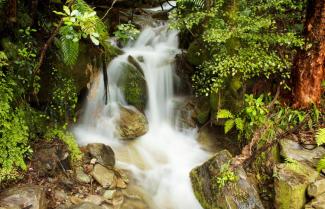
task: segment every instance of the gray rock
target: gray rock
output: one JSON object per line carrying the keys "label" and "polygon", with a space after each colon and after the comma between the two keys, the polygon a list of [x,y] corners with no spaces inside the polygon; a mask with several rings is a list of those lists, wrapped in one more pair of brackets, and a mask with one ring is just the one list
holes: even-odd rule
{"label": "gray rock", "polygon": [[71,207],[68,209],[104,209],[104,208],[95,204],[88,202],[85,202],[78,204]]}
{"label": "gray rock", "polygon": [[298,162],[296,163],[288,163],[278,164],[274,169],[275,181],[274,179],[275,195],[275,205],[277,209],[302,209],[306,202],[306,193],[307,187],[310,183],[314,182],[319,175],[317,171],[308,166]]}
{"label": "gray rock", "polygon": [[115,188],[116,186],[116,179],[117,181],[115,174],[113,170],[108,169],[105,167],[99,164],[96,164],[94,167],[93,172],[92,170],[91,174],[94,178],[102,187],[107,188]]}
{"label": "gray rock", "polygon": [[116,190],[106,190],[103,195],[104,198],[107,199],[112,200],[114,196],[114,195],[116,192]]}
{"label": "gray rock", "polygon": [[313,165],[311,166],[316,167],[318,162],[325,154],[325,148],[321,147],[316,147],[315,149],[311,150],[305,149],[298,143],[291,140],[282,140],[280,143],[280,154],[285,158],[289,158],[304,163],[308,165]]}
{"label": "gray rock", "polygon": [[318,196],[323,193],[325,193],[325,179],[320,179],[322,180],[318,180],[312,183],[308,186],[307,191],[309,196],[314,197]]}
{"label": "gray rock", "polygon": [[259,197],[257,192],[252,184],[248,180],[246,173],[242,167],[235,169],[234,174],[238,177],[237,181],[231,182],[220,188],[218,186],[217,179],[220,174],[222,166],[226,164],[231,160],[232,156],[226,149],[217,153],[211,158],[207,161],[201,165],[193,169],[190,174],[193,189],[196,197],[204,209],[214,209],[218,208],[237,209],[262,209],[264,208]]}
{"label": "gray rock", "polygon": [[105,166],[108,166],[113,167],[115,164],[115,156],[114,152],[110,146],[104,144],[98,143],[92,143],[94,144],[89,144],[87,145],[87,149],[91,155],[93,157],[97,159],[97,162]]}
{"label": "gray rock", "polygon": [[87,184],[91,182],[91,177],[84,172],[82,167],[79,167],[75,169],[75,177],[77,181],[81,183],[85,183]]}
{"label": "gray rock", "polygon": [[125,139],[133,139],[143,135],[148,132],[148,122],[144,114],[141,113],[141,112],[134,108],[130,107],[125,107],[121,106],[120,109],[120,118],[117,123],[117,132],[120,138]]}
{"label": "gray rock", "polygon": [[31,185],[31,186],[16,187],[9,189],[5,191],[0,194],[0,207],[11,208],[20,208],[39,209],[46,209],[47,207],[47,202],[44,189],[42,187],[38,186]]}

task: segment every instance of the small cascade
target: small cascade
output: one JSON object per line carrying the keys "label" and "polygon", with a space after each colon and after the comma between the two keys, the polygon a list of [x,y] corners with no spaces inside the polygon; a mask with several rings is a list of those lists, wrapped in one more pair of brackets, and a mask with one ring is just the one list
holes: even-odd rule
{"label": "small cascade", "polygon": [[[150,194],[155,205],[153,209],[196,209],[201,208],[193,193],[189,177],[190,170],[208,158],[209,154],[202,150],[196,140],[196,129],[184,131],[178,130],[174,125],[176,120],[174,86],[175,79],[174,62],[175,55],[179,52],[177,31],[173,31],[164,26],[160,26],[153,28],[149,27],[143,30],[138,39],[123,49],[124,54],[117,57],[111,62],[107,69],[108,77],[108,89],[104,89],[103,75],[99,75],[90,92],[89,98],[85,108],[85,112],[82,122],[73,130],[79,143],[83,145],[90,143],[104,143],[110,145],[116,153],[117,166],[131,171],[140,186]],[[149,130],[146,134],[136,139],[127,141],[119,139],[116,135],[116,123],[120,116],[120,106],[129,106],[118,82],[124,75],[122,66],[127,63],[130,55],[136,59],[143,72],[147,87],[147,103],[144,111],[148,120]],[[109,91],[108,104],[105,106],[105,91]]]}

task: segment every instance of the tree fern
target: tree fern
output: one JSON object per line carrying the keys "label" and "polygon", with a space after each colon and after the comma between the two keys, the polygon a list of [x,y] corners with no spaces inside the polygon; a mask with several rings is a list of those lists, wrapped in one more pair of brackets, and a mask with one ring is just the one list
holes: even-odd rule
{"label": "tree fern", "polygon": [[316,142],[318,146],[325,144],[325,128],[320,128],[316,134]]}

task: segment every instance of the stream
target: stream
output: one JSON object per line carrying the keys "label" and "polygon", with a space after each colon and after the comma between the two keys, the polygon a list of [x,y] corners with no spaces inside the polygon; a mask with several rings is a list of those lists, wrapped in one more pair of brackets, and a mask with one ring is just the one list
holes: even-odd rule
{"label": "stream", "polygon": [[[193,193],[189,176],[190,170],[206,160],[210,154],[201,149],[200,144],[196,141],[197,133],[196,129],[181,130],[176,126],[177,122],[176,102],[180,100],[174,94],[174,84],[178,80],[174,70],[175,55],[181,52],[178,48],[178,31],[169,30],[166,26],[160,26],[154,27],[148,27],[143,30],[137,40],[123,48],[124,54],[117,57],[107,66],[108,82],[108,89],[104,88],[103,74],[99,75],[90,92],[86,106],[83,120],[73,129],[79,144],[84,145],[90,143],[104,143],[112,147],[116,155],[117,167],[130,171],[137,182],[150,196],[155,205],[153,209],[197,209],[201,208]],[[118,84],[118,80],[122,76],[121,65],[127,62],[129,55],[138,59],[146,81],[148,92],[148,99],[145,110],[145,114],[148,120],[149,131],[145,135],[133,140],[123,140],[116,138],[116,122],[120,115],[120,105],[129,107]],[[105,106],[105,94],[108,90],[108,101]]]}

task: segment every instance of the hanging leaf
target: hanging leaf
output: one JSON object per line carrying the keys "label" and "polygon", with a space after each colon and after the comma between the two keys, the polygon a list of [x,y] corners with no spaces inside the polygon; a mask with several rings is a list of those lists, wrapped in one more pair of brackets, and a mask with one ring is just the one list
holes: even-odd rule
{"label": "hanging leaf", "polygon": [[229,120],[227,120],[224,125],[224,129],[225,133],[227,133],[234,127],[235,121],[236,120],[231,119]]}

